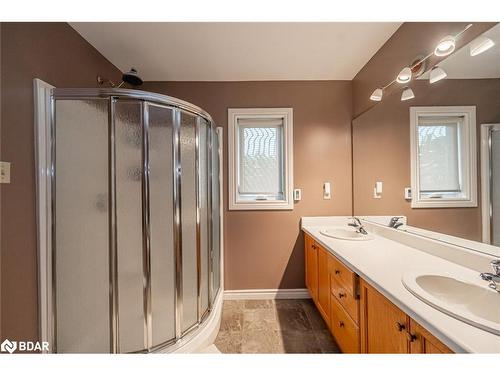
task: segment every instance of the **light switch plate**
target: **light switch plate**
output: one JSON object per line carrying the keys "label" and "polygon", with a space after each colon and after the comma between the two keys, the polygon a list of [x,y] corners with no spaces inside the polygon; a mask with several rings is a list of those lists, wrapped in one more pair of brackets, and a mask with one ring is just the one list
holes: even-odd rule
{"label": "light switch plate", "polygon": [[0,183],[10,184],[10,163],[8,162],[0,162]]}
{"label": "light switch plate", "polygon": [[300,201],[301,199],[301,189],[294,189],[293,191],[293,195],[294,201]]}
{"label": "light switch plate", "polygon": [[411,188],[410,187],[406,187],[404,190],[404,198],[407,200],[411,200],[412,198],[411,192]]}
{"label": "light switch plate", "polygon": [[323,199],[327,200],[331,199],[331,186],[330,182],[324,182],[323,187]]}

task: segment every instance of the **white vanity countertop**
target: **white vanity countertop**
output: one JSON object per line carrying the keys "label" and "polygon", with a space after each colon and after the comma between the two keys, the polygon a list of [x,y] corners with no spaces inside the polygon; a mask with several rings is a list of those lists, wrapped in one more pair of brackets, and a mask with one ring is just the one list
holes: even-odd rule
{"label": "white vanity countertop", "polygon": [[331,238],[320,234],[320,230],[329,226],[346,226],[349,221],[347,217],[323,217],[321,218],[302,218],[302,229],[313,237],[319,243],[406,313],[423,326],[449,347],[456,352],[491,353],[500,353],[500,336],[485,331],[463,322],[437,310],[423,302],[408,291],[401,282],[403,274],[412,271],[421,271],[425,273],[444,272],[458,275],[473,274],[479,278],[478,272],[439,257],[375,234],[373,240],[365,241],[350,241]]}

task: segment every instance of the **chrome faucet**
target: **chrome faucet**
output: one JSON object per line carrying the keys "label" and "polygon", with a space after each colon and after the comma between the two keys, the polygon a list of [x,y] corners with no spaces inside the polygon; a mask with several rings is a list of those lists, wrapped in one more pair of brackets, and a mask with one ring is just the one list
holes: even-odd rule
{"label": "chrome faucet", "polygon": [[356,232],[366,235],[368,234],[366,230],[364,228],[359,218],[355,217],[352,217],[353,222],[352,223],[348,223],[348,225],[353,227],[356,228]]}
{"label": "chrome faucet", "polygon": [[392,228],[396,229],[401,226],[404,224],[398,220],[403,218],[399,216],[396,216],[391,218],[389,223],[388,226]]}
{"label": "chrome faucet", "polygon": [[500,293],[500,260],[497,259],[490,262],[490,264],[492,267],[494,271],[494,273],[481,273],[480,276],[482,279],[489,282],[489,287],[495,290]]}

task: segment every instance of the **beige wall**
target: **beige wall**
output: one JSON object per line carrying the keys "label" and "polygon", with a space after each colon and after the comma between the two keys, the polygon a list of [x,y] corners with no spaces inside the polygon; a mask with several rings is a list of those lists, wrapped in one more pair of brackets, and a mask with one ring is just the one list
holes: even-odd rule
{"label": "beige wall", "polygon": [[[350,122],[352,117],[351,106],[351,83],[347,81],[281,81],[269,82],[147,82],[144,86],[145,90],[163,93],[189,101],[207,110],[218,125],[224,127],[224,173],[226,178],[224,186],[225,216],[225,289],[290,288],[303,288],[304,282],[303,240],[299,230],[301,216],[325,215],[351,215],[351,149]],[[302,189],[302,201],[296,204],[293,211],[228,211],[227,206],[227,109],[238,107],[292,107],[294,111],[294,186]],[[332,200],[322,200],[322,185],[324,181],[332,182]]]}
{"label": "beige wall", "polygon": [[33,78],[39,78],[57,87],[95,87],[97,73],[117,81],[120,77],[120,72],[66,23],[5,23],[1,23],[1,86],[2,90],[1,135],[1,160],[11,162],[11,183],[3,185],[1,189],[1,294],[1,318],[2,336],[15,340],[34,340],[38,339],[37,313],[37,263],[35,193],[33,86]]}
{"label": "beige wall", "polygon": [[[354,214],[359,215],[387,215],[400,214],[408,216],[408,224],[477,241],[481,241],[481,219],[480,200],[477,208],[412,209],[409,202],[404,199],[404,188],[410,186],[410,135],[409,106],[419,106],[442,105],[448,106],[459,105],[476,105],[478,165],[478,195],[480,191],[480,164],[479,156],[480,134],[480,124],[485,123],[500,122],[500,109],[498,103],[500,96],[500,79],[487,79],[485,80],[445,80],[431,86],[427,81],[419,81],[412,86],[417,98],[404,102],[400,102],[400,95],[394,94],[353,121],[353,140]],[[373,188],[375,181],[384,181],[382,199],[373,199]]]}

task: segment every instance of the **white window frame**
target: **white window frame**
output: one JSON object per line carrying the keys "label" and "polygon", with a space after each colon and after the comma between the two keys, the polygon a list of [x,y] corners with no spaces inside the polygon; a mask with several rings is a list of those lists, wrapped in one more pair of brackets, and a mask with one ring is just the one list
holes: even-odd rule
{"label": "white window frame", "polygon": [[[410,134],[411,170],[412,208],[438,208],[461,207],[478,207],[477,194],[477,179],[476,130],[476,106],[433,106],[431,107],[410,107]],[[460,148],[462,162],[461,175],[461,179],[463,186],[464,198],[449,197],[431,198],[422,198],[420,193],[419,172],[418,137],[418,130],[419,118],[426,117],[430,117],[434,118],[439,116],[448,117],[464,117],[464,129],[461,133],[462,137],[461,143],[465,146]]]}
{"label": "white window frame", "polygon": [[[228,175],[229,191],[229,210],[292,210],[294,206],[293,195],[293,108],[228,108],[228,133],[229,171]],[[284,200],[240,200],[237,193],[238,187],[238,173],[239,157],[238,152],[239,148],[238,141],[238,119],[283,119],[283,146],[284,168]]]}

